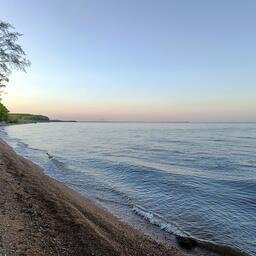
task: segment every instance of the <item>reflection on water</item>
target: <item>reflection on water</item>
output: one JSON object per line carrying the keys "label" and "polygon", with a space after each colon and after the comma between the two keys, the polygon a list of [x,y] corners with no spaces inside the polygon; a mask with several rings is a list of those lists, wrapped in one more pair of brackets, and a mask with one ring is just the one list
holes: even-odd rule
{"label": "reflection on water", "polygon": [[[1,135],[12,144],[18,152],[43,166],[48,174],[95,198],[99,198],[107,204],[113,202],[121,207],[126,207],[135,213],[147,219],[154,224],[160,223],[159,227],[173,233],[181,232],[197,238],[224,245],[233,246],[252,255],[256,255],[256,153],[256,124],[151,124],[85,123],[48,123],[5,127],[8,137],[2,130]],[[50,154],[52,158],[47,157],[46,153]]]}

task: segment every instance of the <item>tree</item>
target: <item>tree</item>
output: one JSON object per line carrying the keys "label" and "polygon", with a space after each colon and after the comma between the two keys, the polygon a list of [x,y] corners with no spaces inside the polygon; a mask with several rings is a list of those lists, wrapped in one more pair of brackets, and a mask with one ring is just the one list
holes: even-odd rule
{"label": "tree", "polygon": [[19,70],[26,71],[26,69],[30,64],[29,60],[26,57],[26,55],[21,46],[17,43],[18,39],[23,35],[19,33],[14,31],[14,27],[8,23],[1,21],[0,22],[0,97],[1,95],[1,88],[6,86],[6,83],[10,82],[9,81],[9,76],[11,73],[13,69]]}
{"label": "tree", "polygon": [[9,120],[8,119],[8,112],[9,112],[7,108],[1,103],[0,104],[0,122],[5,121]]}

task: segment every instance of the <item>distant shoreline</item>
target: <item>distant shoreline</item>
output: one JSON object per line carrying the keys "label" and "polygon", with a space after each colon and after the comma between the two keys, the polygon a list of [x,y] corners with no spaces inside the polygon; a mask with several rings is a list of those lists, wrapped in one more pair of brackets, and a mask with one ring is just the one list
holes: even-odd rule
{"label": "distant shoreline", "polygon": [[47,121],[38,121],[19,123],[6,123],[4,122],[0,123],[0,126],[17,125],[45,123],[90,123],[109,124],[182,124],[186,125],[186,124],[190,125],[203,124],[238,124],[236,125],[243,124],[256,124],[256,122],[188,122],[190,121],[184,122],[169,122],[165,121],[161,122],[162,121],[157,122],[143,121],[86,121],[68,120],[51,120]]}

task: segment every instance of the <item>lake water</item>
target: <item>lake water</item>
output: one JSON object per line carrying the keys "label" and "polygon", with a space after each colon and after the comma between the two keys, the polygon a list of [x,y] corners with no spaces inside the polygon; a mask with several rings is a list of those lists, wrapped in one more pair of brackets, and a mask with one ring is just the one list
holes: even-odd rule
{"label": "lake water", "polygon": [[[46,173],[50,175],[109,207],[118,216],[123,208],[171,234],[178,234],[191,236],[201,241],[205,241],[218,246],[228,246],[251,255],[256,255],[256,124],[157,124],[123,123],[45,123],[13,126],[9,126],[0,130],[0,136],[15,148],[17,152],[42,166]],[[50,159],[46,153],[50,154]]]}

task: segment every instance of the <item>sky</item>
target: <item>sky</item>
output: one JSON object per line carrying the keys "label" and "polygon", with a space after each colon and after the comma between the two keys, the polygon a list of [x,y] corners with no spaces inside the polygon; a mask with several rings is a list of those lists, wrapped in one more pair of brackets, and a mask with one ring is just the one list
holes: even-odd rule
{"label": "sky", "polygon": [[245,122],[256,122],[256,1],[252,0],[92,0],[0,0],[1,10],[0,19],[10,23],[24,36],[19,40],[32,64],[26,73],[14,71],[3,96],[3,103],[13,112],[47,114],[51,119],[137,121]]}

